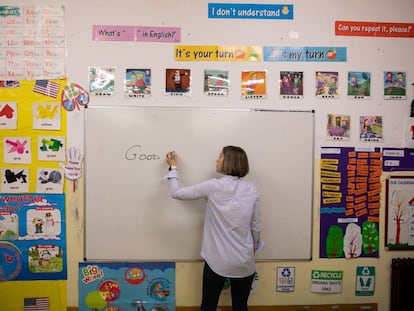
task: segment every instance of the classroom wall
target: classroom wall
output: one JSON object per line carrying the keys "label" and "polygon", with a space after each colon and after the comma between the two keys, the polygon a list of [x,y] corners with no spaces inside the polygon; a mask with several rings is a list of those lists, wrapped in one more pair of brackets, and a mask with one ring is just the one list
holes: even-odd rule
{"label": "classroom wall", "polygon": [[[384,115],[384,142],[376,145],[387,147],[403,147],[410,104],[413,94],[413,87],[407,87],[407,100],[387,101],[382,98],[381,82],[383,70],[403,70],[407,72],[407,86],[412,85],[414,73],[412,54],[414,47],[414,38],[347,37],[334,35],[334,24],[335,20],[413,23],[414,2],[410,0],[368,0],[364,1],[340,0],[290,1],[294,6],[294,19],[289,21],[237,20],[207,20],[207,1],[176,0],[134,1],[119,0],[115,2],[67,0],[57,1],[19,1],[9,0],[8,4],[35,4],[63,3],[66,9],[67,59],[67,79],[88,86],[87,66],[116,66],[121,70],[117,81],[117,94],[111,98],[93,97],[90,105],[108,105],[127,102],[122,93],[123,78],[121,71],[130,66],[151,67],[159,77],[153,80],[153,95],[149,101],[137,105],[182,106],[207,106],[236,108],[242,105],[249,108],[315,110],[315,155],[314,198],[312,244],[312,261],[257,262],[259,279],[257,291],[251,295],[250,305],[330,304],[345,303],[378,303],[378,310],[387,311],[390,301],[390,283],[391,261],[392,257],[413,257],[413,251],[390,252],[384,249],[385,217],[385,199],[383,194],[381,201],[380,226],[380,258],[342,259],[329,260],[319,258],[319,151],[320,146],[360,146],[356,131],[350,141],[339,143],[325,140],[326,118],[327,113],[348,113],[355,119],[362,113]],[[92,25],[161,26],[181,27],[181,45],[260,45],[283,46],[342,46],[348,48],[348,61],[341,63],[228,63],[175,62],[173,56],[173,43],[109,42],[91,41]],[[270,88],[267,99],[252,101],[242,101],[237,90],[239,86],[237,73],[244,69],[264,69],[273,74],[281,70],[302,70],[309,73],[318,70],[335,70],[344,73],[349,70],[371,71],[373,78],[372,94],[369,100],[351,100],[344,97],[329,101],[314,99],[313,94],[314,82],[311,73],[306,79],[304,85],[305,98],[298,100],[280,100],[276,94],[276,88]],[[84,180],[88,176],[83,176],[78,182],[74,192],[72,183],[66,183],[68,278],[66,283],[67,306],[78,306],[78,263],[84,259],[84,251]],[[202,262],[176,262],[176,306],[196,306],[200,304]],[[202,97],[201,71],[207,67],[217,67],[229,69],[235,75],[232,81],[235,90],[227,98],[213,99]],[[163,71],[169,67],[192,68],[195,74],[191,98],[167,98],[163,93]],[[344,270],[342,294],[315,294],[310,292],[310,274],[312,269]],[[376,283],[374,296],[360,297],[355,296],[355,268],[362,265],[376,267]],[[84,110],[68,114],[68,132],[67,145],[83,149],[84,127]],[[275,269],[279,266],[294,266],[296,275],[295,291],[291,293],[276,292]],[[223,294],[219,304],[227,305],[231,304],[229,295]],[[255,3],[251,1],[232,1],[227,3]],[[388,174],[384,174],[381,178],[383,186]],[[369,143],[371,147],[377,144]]]}

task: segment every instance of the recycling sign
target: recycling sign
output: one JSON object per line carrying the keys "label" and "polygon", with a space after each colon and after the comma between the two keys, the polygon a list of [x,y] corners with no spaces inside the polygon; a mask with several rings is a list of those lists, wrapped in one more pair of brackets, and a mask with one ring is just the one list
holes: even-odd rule
{"label": "recycling sign", "polygon": [[373,296],[374,294],[375,276],[375,267],[368,267],[364,266],[362,267],[357,267],[356,270],[356,296]]}
{"label": "recycling sign", "polygon": [[292,292],[294,291],[295,283],[295,268],[293,267],[277,267],[277,282],[276,291],[279,292]]}

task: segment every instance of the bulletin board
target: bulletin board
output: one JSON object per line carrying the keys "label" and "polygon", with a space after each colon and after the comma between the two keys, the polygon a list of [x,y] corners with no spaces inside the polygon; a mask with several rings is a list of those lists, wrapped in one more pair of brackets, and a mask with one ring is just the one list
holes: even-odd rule
{"label": "bulletin board", "polygon": [[260,191],[264,247],[256,256],[258,260],[269,260],[286,259],[305,260],[311,258],[314,134],[314,115],[312,111],[280,111],[240,109],[215,109],[160,107],[101,107],[88,107],[85,132],[86,151],[85,164],[86,195],[85,208],[85,255],[87,260],[153,260],[160,261],[199,260],[201,236],[205,204],[204,200],[190,201],[178,201],[170,198],[166,181],[162,179],[167,171],[165,156],[169,150],[175,150],[179,156],[179,171],[182,185],[189,185],[221,176],[215,173],[215,162],[224,145],[238,145],[245,149],[249,157],[251,171],[246,178],[254,182]]}

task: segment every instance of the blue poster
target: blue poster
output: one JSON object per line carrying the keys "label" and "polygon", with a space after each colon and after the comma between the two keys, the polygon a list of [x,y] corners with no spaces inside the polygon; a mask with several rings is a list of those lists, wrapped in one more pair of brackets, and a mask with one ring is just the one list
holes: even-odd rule
{"label": "blue poster", "polygon": [[265,46],[263,49],[263,57],[264,61],[269,62],[336,62],[347,62],[347,47],[279,47]]}
{"label": "blue poster", "polygon": [[165,311],[175,310],[175,263],[139,262],[84,262],[79,264],[79,311],[99,310],[130,311],[144,310]]}
{"label": "blue poster", "polygon": [[60,280],[67,279],[66,256],[66,232],[64,207],[65,201],[64,194],[24,193],[26,194],[0,194],[0,281],[21,280]]}
{"label": "blue poster", "polygon": [[241,19],[266,19],[289,20],[293,19],[294,10],[294,6],[290,4],[251,4],[247,3],[243,4],[237,3],[208,3],[208,18],[218,18]]}

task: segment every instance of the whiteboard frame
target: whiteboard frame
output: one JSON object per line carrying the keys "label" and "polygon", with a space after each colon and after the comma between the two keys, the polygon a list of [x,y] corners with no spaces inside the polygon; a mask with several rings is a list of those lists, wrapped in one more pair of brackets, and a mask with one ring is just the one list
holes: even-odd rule
{"label": "whiteboard frame", "polygon": [[[159,109],[181,111],[189,110],[200,111],[234,112],[282,113],[309,113],[312,117],[312,132],[311,151],[312,157],[310,167],[311,172],[309,190],[310,200],[309,205],[310,209],[308,223],[309,221],[309,244],[306,249],[306,255],[301,255],[301,257],[287,257],[273,258],[263,257],[260,252],[256,253],[257,261],[273,261],[288,260],[299,261],[312,259],[313,224],[313,212],[314,204],[313,200],[314,192],[314,152],[315,146],[314,142],[315,138],[315,121],[314,110],[287,110],[265,109],[241,108],[222,108],[200,107],[150,106],[105,106],[97,106],[89,107],[87,111],[98,109],[115,109],[119,110],[126,109],[155,110]],[[87,213],[88,211],[88,174],[86,173],[84,186],[85,190],[84,204],[85,208],[84,213],[85,223],[84,246],[84,257],[85,261],[94,261],[99,260],[104,261],[119,260],[123,261],[132,260],[137,260],[137,257],[111,257],[89,256],[88,245],[88,230],[87,226],[89,222]],[[179,257],[175,256],[165,257],[150,257],[138,258],[139,261],[198,261],[203,260],[199,257]],[[88,156],[91,156],[88,151],[88,127],[87,125],[89,112],[85,116],[85,172],[87,173],[88,162]],[[267,239],[264,245],[271,245],[272,241]]]}

